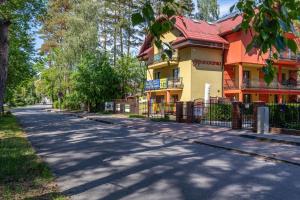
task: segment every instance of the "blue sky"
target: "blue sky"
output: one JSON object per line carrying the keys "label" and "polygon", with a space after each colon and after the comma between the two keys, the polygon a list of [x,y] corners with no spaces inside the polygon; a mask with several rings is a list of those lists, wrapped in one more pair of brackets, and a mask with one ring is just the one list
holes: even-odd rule
{"label": "blue sky", "polygon": [[[222,16],[228,13],[230,8],[237,0],[218,0],[218,2],[220,6],[220,16]],[[40,48],[43,41],[38,37],[38,34],[35,38],[35,44],[36,42],[35,46],[37,50],[38,49]],[[193,0],[195,4],[196,6],[197,4],[197,0]]]}

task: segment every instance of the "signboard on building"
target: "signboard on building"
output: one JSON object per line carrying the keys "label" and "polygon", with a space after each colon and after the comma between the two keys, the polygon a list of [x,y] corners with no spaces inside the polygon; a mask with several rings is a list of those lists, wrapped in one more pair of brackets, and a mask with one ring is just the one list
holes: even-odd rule
{"label": "signboard on building", "polygon": [[200,70],[217,71],[221,71],[222,69],[222,62],[218,61],[199,60],[197,59],[195,60],[193,60],[193,65],[196,69]]}
{"label": "signboard on building", "polygon": [[166,78],[162,78],[164,79],[160,79],[160,89],[166,89],[168,86],[168,79]]}
{"label": "signboard on building", "polygon": [[147,91],[148,90],[155,90],[160,89],[160,79],[155,79],[157,80],[150,80],[146,82],[145,90]]}

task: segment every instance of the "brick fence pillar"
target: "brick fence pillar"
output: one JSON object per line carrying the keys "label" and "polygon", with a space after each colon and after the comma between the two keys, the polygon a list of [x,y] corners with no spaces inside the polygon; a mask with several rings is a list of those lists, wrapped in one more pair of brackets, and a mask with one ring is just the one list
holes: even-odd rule
{"label": "brick fence pillar", "polygon": [[194,115],[193,117],[194,111],[194,102],[188,102],[186,103],[187,115],[187,123],[192,123],[193,121]]}
{"label": "brick fence pillar", "polygon": [[252,127],[253,132],[257,132],[257,113],[258,107],[261,107],[266,105],[265,102],[261,101],[255,101],[257,102],[253,102],[253,123],[252,125],[253,129]]}
{"label": "brick fence pillar", "polygon": [[237,101],[236,102],[232,102],[232,129],[242,129],[242,118],[241,107],[242,103]]}
{"label": "brick fence pillar", "polygon": [[176,102],[176,122],[183,122],[183,102]]}

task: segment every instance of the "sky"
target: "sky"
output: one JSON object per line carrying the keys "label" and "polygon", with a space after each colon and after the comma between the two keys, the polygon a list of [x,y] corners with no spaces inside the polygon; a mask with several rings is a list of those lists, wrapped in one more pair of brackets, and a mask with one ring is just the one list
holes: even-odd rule
{"label": "sky", "polygon": [[[218,2],[220,6],[220,15],[221,17],[229,13],[229,11],[230,7],[238,0],[218,0]],[[37,35],[35,38],[35,48],[38,49],[40,48],[43,42],[43,40]],[[193,0],[195,5],[197,5],[197,0]]]}

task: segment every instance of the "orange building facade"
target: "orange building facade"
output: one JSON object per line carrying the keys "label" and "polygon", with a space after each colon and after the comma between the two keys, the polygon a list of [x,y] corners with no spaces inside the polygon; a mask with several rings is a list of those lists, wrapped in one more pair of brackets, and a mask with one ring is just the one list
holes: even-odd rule
{"label": "orange building facade", "polygon": [[[269,56],[268,54],[260,56],[257,48],[246,53],[246,48],[252,39],[250,32],[246,33],[240,30],[234,31],[241,22],[243,17],[240,16],[236,17],[228,17],[220,20],[214,23],[209,23],[202,21],[196,21],[185,18],[180,18],[176,17],[176,22],[170,42],[177,53],[177,60],[184,61],[183,66],[179,65],[181,75],[185,75],[185,70],[187,69],[192,72],[191,75],[184,76],[182,87],[176,88],[176,92],[181,96],[183,101],[190,100],[194,100],[197,98],[202,98],[203,90],[205,82],[212,83],[216,95],[233,99],[248,103],[255,101],[264,101],[270,103],[282,103],[299,101],[300,93],[300,55],[293,53],[289,50],[280,53],[279,59],[275,61],[276,76],[272,83],[267,85],[264,80],[264,75],[262,71],[265,61]],[[153,52],[154,45],[152,40],[147,37],[142,47],[138,57],[142,60],[149,62],[156,56]],[[148,69],[153,69],[158,70],[163,74],[164,70],[168,70],[169,65],[163,65],[159,68],[159,64],[154,65],[149,65]],[[220,70],[218,74],[210,72],[217,70],[212,69],[214,63],[221,63]],[[286,36],[295,40],[300,47],[299,39],[291,33]],[[155,71],[151,72],[151,76],[146,77],[149,82],[154,80],[148,77],[155,77]],[[200,71],[195,64],[200,60],[202,65]],[[215,81],[217,79],[223,79],[219,82]],[[181,24],[183,19],[185,26]],[[167,100],[171,98],[166,95]],[[191,63],[190,66],[185,63]],[[155,93],[152,89],[150,92]],[[185,92],[185,88],[189,93]],[[160,91],[158,87],[156,91]]]}
{"label": "orange building facade", "polygon": [[264,55],[260,57],[257,50],[253,50],[247,53],[246,48],[251,40],[251,35],[240,31],[225,36],[226,40],[229,41],[229,47],[225,54],[224,75],[224,96],[234,98],[244,102],[261,101],[278,103],[289,102],[295,102],[299,100],[297,95],[300,95],[300,85],[299,72],[300,63],[299,54],[295,54],[288,50],[280,53],[279,59],[274,64],[277,72],[275,78],[271,84],[267,85],[264,80],[264,75],[261,68],[265,65],[265,59],[269,57],[269,55]]}

